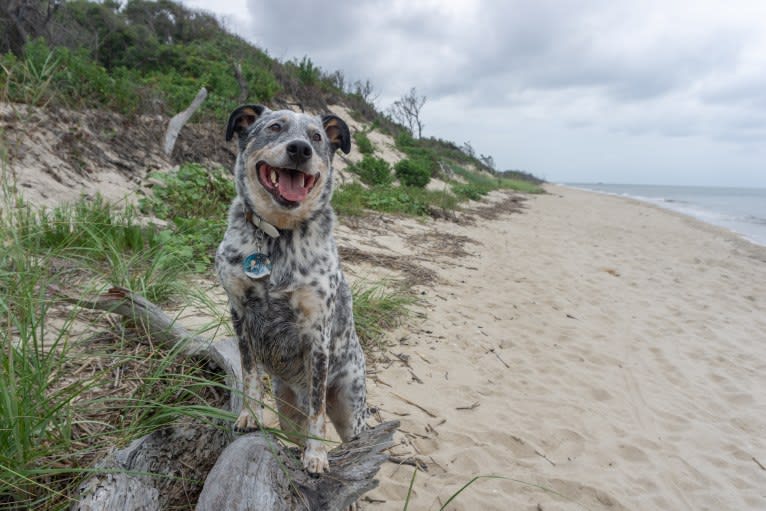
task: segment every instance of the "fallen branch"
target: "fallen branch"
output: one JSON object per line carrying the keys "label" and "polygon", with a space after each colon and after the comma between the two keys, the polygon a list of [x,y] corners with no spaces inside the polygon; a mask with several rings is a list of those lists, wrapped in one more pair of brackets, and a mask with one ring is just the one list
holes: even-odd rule
{"label": "fallen branch", "polygon": [[140,295],[119,287],[112,287],[105,293],[89,299],[78,297],[53,285],[48,288],[50,293],[69,303],[82,307],[121,315],[134,323],[147,333],[154,342],[158,342],[168,349],[179,349],[182,356],[203,358],[219,369],[223,370],[226,376],[226,384],[238,392],[232,392],[230,398],[230,411],[238,413],[242,405],[241,394],[242,382],[240,357],[236,338],[227,338],[216,342],[193,334],[164,313],[160,308]]}
{"label": "fallen branch", "polygon": [[169,122],[165,136],[164,151],[167,156],[171,155],[178,136],[181,130],[191,117],[202,104],[207,96],[207,90],[203,86],[187,109],[175,115]]}
{"label": "fallen branch", "polygon": [[394,392],[390,392],[393,396],[405,402],[406,403],[416,407],[428,415],[433,418],[438,418],[438,415],[437,415],[420,405]]}

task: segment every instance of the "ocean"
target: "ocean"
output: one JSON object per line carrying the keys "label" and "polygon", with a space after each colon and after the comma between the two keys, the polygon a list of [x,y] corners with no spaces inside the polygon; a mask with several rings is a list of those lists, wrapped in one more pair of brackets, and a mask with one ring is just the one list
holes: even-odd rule
{"label": "ocean", "polygon": [[759,188],[708,187],[613,184],[567,183],[566,186],[634,198],[685,214],[710,224],[725,228],[754,243],[766,246],[766,189]]}

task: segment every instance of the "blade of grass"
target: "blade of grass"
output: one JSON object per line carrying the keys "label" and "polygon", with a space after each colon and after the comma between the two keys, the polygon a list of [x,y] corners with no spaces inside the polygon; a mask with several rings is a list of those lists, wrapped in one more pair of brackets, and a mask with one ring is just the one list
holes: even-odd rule
{"label": "blade of grass", "polygon": [[413,474],[410,481],[409,486],[404,505],[403,511],[407,511],[412,493],[416,477],[418,470],[416,467],[413,471]]}

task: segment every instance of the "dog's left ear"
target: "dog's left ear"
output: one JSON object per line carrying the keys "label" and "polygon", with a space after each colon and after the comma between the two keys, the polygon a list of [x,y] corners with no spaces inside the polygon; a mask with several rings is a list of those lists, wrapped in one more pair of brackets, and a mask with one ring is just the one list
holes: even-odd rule
{"label": "dog's left ear", "polygon": [[322,123],[326,133],[334,150],[341,149],[344,154],[349,154],[351,147],[351,140],[350,131],[346,123],[341,119],[335,115],[330,114],[322,117]]}
{"label": "dog's left ear", "polygon": [[227,126],[226,133],[226,142],[230,141],[236,132],[241,137],[247,130],[266,109],[263,105],[242,105],[235,109],[230,115]]}

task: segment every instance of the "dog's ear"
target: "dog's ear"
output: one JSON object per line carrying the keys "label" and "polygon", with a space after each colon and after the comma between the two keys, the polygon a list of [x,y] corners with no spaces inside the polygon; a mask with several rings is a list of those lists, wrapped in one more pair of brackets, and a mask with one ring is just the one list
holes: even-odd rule
{"label": "dog's ear", "polygon": [[350,153],[351,145],[351,138],[349,129],[346,123],[335,115],[329,114],[322,117],[322,123],[326,133],[334,150],[340,149],[346,154]]}
{"label": "dog's ear", "polygon": [[226,133],[226,141],[230,141],[235,133],[241,137],[247,130],[266,109],[263,105],[242,105],[235,109],[230,115],[227,126]]}

